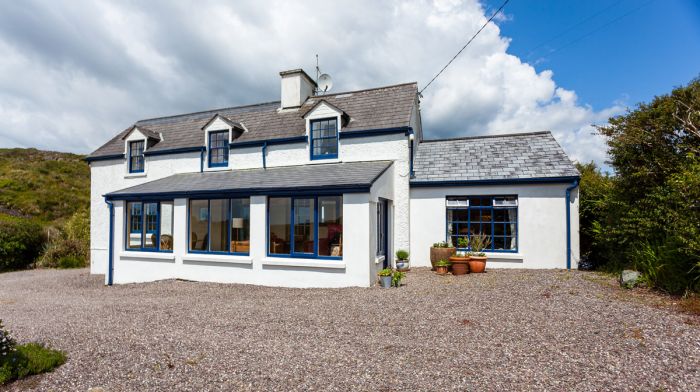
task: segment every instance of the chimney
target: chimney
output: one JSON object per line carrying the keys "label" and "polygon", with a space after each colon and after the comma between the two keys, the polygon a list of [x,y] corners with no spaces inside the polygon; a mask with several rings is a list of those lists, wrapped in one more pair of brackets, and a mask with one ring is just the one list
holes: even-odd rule
{"label": "chimney", "polygon": [[281,108],[284,109],[299,108],[308,97],[313,95],[317,84],[306,72],[301,69],[295,69],[293,70],[280,72],[281,80]]}

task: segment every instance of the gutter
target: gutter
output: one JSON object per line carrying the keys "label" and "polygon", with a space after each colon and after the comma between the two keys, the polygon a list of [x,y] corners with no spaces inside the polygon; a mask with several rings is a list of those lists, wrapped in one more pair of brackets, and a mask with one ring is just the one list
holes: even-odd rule
{"label": "gutter", "polygon": [[204,165],[204,156],[205,150],[203,147],[200,153],[200,173],[204,172],[203,171]]}
{"label": "gutter", "polygon": [[414,139],[415,137],[414,132],[412,128],[409,128],[409,130],[407,133],[409,144],[410,161],[409,176],[411,179],[415,177],[414,172]]}
{"label": "gutter", "polygon": [[436,181],[424,180],[412,181],[408,184],[413,188],[422,187],[437,187],[468,186],[491,185],[534,184],[559,183],[569,183],[573,181],[578,182],[580,176],[564,176],[562,177],[547,177],[525,178],[497,179],[471,180],[442,180]]}
{"label": "gutter", "polygon": [[113,285],[114,266],[113,253],[113,241],[114,231],[113,227],[114,215],[114,206],[112,201],[105,199],[105,203],[109,206],[109,240],[108,253],[109,251],[108,259],[107,282],[108,287]]}
{"label": "gutter", "polygon": [[579,181],[578,179],[575,179],[569,187],[566,188],[565,196],[566,208],[566,234],[567,250],[566,248],[567,256],[567,270],[571,270],[571,228],[570,205],[570,201],[571,191],[578,187]]}
{"label": "gutter", "polygon": [[266,169],[266,162],[267,146],[268,146],[267,142],[264,142],[262,146],[262,157],[263,169]]}

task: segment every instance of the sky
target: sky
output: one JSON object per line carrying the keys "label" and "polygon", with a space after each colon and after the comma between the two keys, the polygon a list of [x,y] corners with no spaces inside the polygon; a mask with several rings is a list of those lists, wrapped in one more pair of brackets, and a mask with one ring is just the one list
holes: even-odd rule
{"label": "sky", "polygon": [[[417,81],[421,90],[501,4],[503,0],[379,1],[211,1],[24,1],[0,0],[0,147],[29,147],[86,154],[140,119],[279,100],[279,71],[302,67],[312,75],[318,53],[321,70],[333,76],[335,92]],[[426,139],[550,130],[574,161],[606,163],[605,142],[592,126],[605,124],[608,119],[700,76],[700,3],[690,0],[511,0],[503,11],[423,94],[420,105]]]}

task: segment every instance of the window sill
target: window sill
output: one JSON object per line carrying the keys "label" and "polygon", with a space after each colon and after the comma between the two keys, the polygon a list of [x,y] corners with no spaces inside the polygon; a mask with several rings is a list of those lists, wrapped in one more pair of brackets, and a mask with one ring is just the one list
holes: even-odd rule
{"label": "window sill", "polygon": [[212,262],[219,263],[240,264],[244,264],[251,265],[253,260],[251,256],[229,255],[201,254],[186,254],[183,258],[183,262]]}
{"label": "window sill", "polygon": [[341,269],[347,268],[345,262],[341,260],[319,259],[291,258],[283,258],[267,257],[262,260],[262,265],[274,266],[309,267],[318,268]]}
{"label": "window sill", "polygon": [[498,253],[494,252],[488,253],[485,252],[487,256],[489,261],[496,261],[501,260],[515,262],[522,262],[524,258],[523,254],[515,253]]}
{"label": "window sill", "polygon": [[147,174],[144,172],[141,172],[137,173],[129,173],[125,174],[124,178],[138,178],[147,177]]}
{"label": "window sill", "polygon": [[119,254],[120,258],[133,259],[146,259],[168,261],[175,261],[175,255],[170,252],[159,252],[155,251],[151,252],[147,251],[140,252],[136,251],[124,251]]}
{"label": "window sill", "polygon": [[316,158],[314,159],[310,159],[308,163],[309,164],[323,164],[338,163],[342,163],[342,160],[338,158]]}
{"label": "window sill", "polygon": [[205,167],[204,170],[206,172],[227,171],[232,171],[232,168],[228,166],[223,166],[219,167],[213,166],[215,167]]}

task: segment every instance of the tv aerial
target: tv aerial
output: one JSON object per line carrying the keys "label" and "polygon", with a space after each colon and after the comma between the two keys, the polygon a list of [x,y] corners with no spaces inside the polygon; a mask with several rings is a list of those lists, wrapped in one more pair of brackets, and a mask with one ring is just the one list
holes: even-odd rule
{"label": "tv aerial", "polygon": [[317,93],[325,93],[331,90],[333,83],[332,79],[330,75],[325,73],[321,73],[318,63],[318,55],[316,55],[316,71],[317,81],[316,79],[317,85]]}

